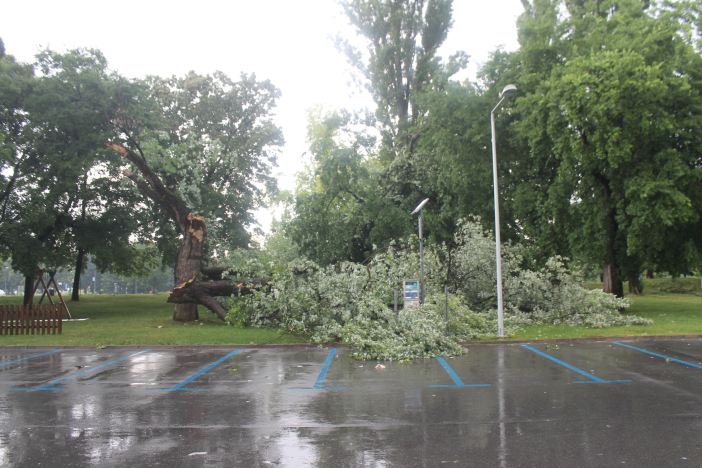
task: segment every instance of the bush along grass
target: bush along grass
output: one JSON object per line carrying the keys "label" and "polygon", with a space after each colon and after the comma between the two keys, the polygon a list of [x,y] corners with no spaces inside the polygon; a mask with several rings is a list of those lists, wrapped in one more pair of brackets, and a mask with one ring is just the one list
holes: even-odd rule
{"label": "bush along grass", "polygon": [[693,294],[698,295],[702,294],[702,280],[698,277],[660,277],[641,280],[644,294]]}
{"label": "bush along grass", "polygon": [[687,294],[667,294],[663,295],[646,294],[639,296],[632,296],[628,298],[632,305],[626,314],[637,314],[652,321],[650,325],[626,324],[603,328],[547,324],[536,324],[527,326],[516,333],[513,338],[521,340],[562,339],[598,337],[647,336],[682,335],[702,335],[702,303],[700,297]]}
{"label": "bush along grass", "polygon": [[[447,266],[440,259],[449,257],[442,247],[427,250],[425,257],[425,279],[429,293],[424,306],[403,308],[397,315],[392,311],[393,293],[399,289],[403,280],[418,277],[419,260],[414,242],[394,245],[365,265],[348,263],[323,267],[304,259],[296,259],[283,268],[265,271],[273,277],[272,289],[235,299],[228,316],[229,320],[239,325],[281,327],[292,333],[307,336],[315,343],[341,342],[352,346],[354,357],[362,359],[409,360],[413,358],[460,354],[463,350],[460,343],[470,339],[496,336],[496,324],[494,242],[482,230],[477,222],[465,222],[456,238],[457,247],[452,253],[453,262],[448,305],[450,321],[444,322],[445,295],[431,293],[444,290]],[[620,312],[628,307],[628,302],[598,291],[587,290],[579,285],[579,279],[569,273],[562,258],[551,258],[541,270],[523,268],[524,260],[518,247],[504,246],[506,334],[515,334],[524,327],[535,324],[563,324],[571,326],[606,327],[631,324],[647,325],[651,320]]]}

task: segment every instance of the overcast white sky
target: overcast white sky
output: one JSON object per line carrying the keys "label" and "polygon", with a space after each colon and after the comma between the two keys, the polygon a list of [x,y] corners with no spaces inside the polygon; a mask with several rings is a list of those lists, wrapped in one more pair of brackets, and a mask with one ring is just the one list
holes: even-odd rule
{"label": "overcast white sky", "polygon": [[[103,0],[17,0],[5,2],[0,17],[0,35],[8,52],[29,63],[40,48],[47,47],[60,51],[72,48],[87,47],[100,49],[108,59],[111,68],[128,77],[181,75],[190,70],[205,74],[220,70],[235,78],[242,72],[254,72],[259,79],[269,79],[283,92],[277,108],[277,120],[284,132],[286,143],[281,155],[277,172],[280,188],[293,190],[296,172],[302,167],[308,109],[320,105],[330,108],[359,108],[370,105],[370,100],[350,82],[350,70],[343,57],[335,48],[333,39],[338,33],[347,36],[353,33],[336,0],[200,0],[196,1],[130,0],[113,1]],[[517,47],[516,20],[522,9],[520,0],[454,0],[454,24],[443,49],[446,55],[462,49],[471,56],[470,76],[474,75],[477,68],[499,45],[510,51]],[[270,217],[260,213],[260,222],[266,227]]]}

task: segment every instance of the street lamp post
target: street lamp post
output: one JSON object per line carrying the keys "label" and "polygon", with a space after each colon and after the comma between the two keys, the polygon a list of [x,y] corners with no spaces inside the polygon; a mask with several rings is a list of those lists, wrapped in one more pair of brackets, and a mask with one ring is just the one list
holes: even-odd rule
{"label": "street lamp post", "polygon": [[422,210],[427,203],[429,202],[429,198],[425,198],[411,213],[411,215],[419,214],[418,219],[419,246],[420,248],[420,267],[419,290],[419,303],[423,305],[425,292],[424,289],[424,250],[423,227],[423,214]]}
{"label": "street lamp post", "polygon": [[494,198],[495,228],[496,258],[496,280],[498,311],[498,337],[504,337],[504,311],[503,302],[502,279],[501,245],[500,230],[499,199],[497,159],[496,146],[495,113],[507,96],[509,92],[517,90],[516,86],[512,84],[507,84],[499,95],[500,99],[490,113],[491,125],[492,147],[493,178]]}

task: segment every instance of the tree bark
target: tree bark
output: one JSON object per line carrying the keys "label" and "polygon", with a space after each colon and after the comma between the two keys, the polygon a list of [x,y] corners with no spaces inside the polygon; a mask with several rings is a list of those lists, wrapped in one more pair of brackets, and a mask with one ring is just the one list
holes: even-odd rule
{"label": "tree bark", "polygon": [[613,263],[609,263],[604,265],[603,270],[603,291],[609,293],[613,294],[618,297],[623,297],[623,284],[621,280],[617,266]]}
{"label": "tree bark", "polygon": [[628,275],[628,290],[630,294],[639,295],[643,294],[643,286],[638,273],[631,273]]}
{"label": "tree bark", "polygon": [[646,278],[651,279],[655,278],[654,277],[654,271],[649,269],[649,270],[646,271]]}
{"label": "tree bark", "polygon": [[73,282],[72,289],[71,301],[78,302],[80,299],[80,281],[82,273],[84,261],[85,252],[83,249],[79,249],[76,259],[75,270]]}
{"label": "tree bark", "polygon": [[225,280],[203,281],[199,281],[195,279],[189,280],[176,285],[169,296],[168,302],[174,303],[178,305],[185,305],[200,304],[204,305],[217,314],[220,319],[225,320],[228,311],[215,300],[214,296],[226,297],[234,295],[241,295],[250,294],[257,290],[270,287],[270,280],[266,278],[259,278],[241,282],[234,282]]}
{"label": "tree bark", "polygon": [[600,183],[603,189],[606,211],[606,244],[604,256],[603,275],[603,291],[609,293],[613,294],[618,297],[624,297],[623,287],[618,260],[617,249],[618,225],[616,217],[616,210],[613,204],[612,197],[612,191],[608,180],[603,174],[595,173],[595,177]]}
{"label": "tree bark", "polygon": [[[199,280],[201,276],[203,244],[206,232],[204,218],[188,213],[185,218],[185,222],[181,229],[184,237],[178,254],[175,269],[176,282],[180,283]],[[197,306],[197,301],[193,303],[176,303],[173,316],[173,320],[178,321],[192,321],[199,320],[199,316]],[[218,311],[214,311],[219,315]]]}
{"label": "tree bark", "polygon": [[31,305],[33,301],[33,291],[35,278],[32,276],[25,276],[24,292],[23,301],[23,305]]}

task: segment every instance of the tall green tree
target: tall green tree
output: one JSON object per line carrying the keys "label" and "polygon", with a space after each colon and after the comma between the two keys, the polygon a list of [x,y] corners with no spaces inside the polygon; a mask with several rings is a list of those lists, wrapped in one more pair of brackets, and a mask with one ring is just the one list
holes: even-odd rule
{"label": "tall green tree", "polygon": [[[527,171],[544,177],[533,208],[524,203],[517,207],[531,223],[548,226],[567,226],[570,253],[592,264],[602,265],[605,290],[621,296],[624,277],[635,287],[644,265],[666,265],[672,273],[689,270],[689,250],[699,243],[699,183],[701,62],[690,33],[679,20],[682,6],[634,0],[579,2],[565,2],[569,15],[561,19],[555,15],[557,3],[540,0],[530,5],[521,24],[533,28],[512,63],[523,95],[517,102],[518,124],[515,128],[528,147]],[[534,67],[533,50],[548,50],[552,59],[542,67]],[[532,185],[526,184],[520,192],[525,193]]]}
{"label": "tall green tree", "polygon": [[464,66],[465,56],[458,53],[445,67],[437,53],[447,36],[451,23],[452,0],[412,0],[406,1],[384,0],[349,0],[342,3],[349,18],[361,36],[367,41],[368,55],[351,48],[349,55],[352,61],[368,80],[368,88],[377,104],[376,114],[386,137],[385,143],[410,152],[416,136],[412,134],[411,127],[422,112],[418,99],[422,92],[445,85],[448,77]]}
{"label": "tall green tree", "polygon": [[105,57],[97,50],[74,50],[61,54],[46,49],[38,55],[36,66],[39,72],[39,81],[34,94],[33,125],[41,130],[41,137],[35,140],[35,145],[47,167],[48,179],[40,184],[65,193],[70,204],[66,212],[66,245],[75,263],[72,300],[79,301],[79,286],[86,255],[92,255],[101,265],[108,265],[114,271],[129,272],[139,254],[129,238],[137,233],[140,222],[139,208],[133,188],[120,182],[118,173],[110,162],[118,158],[103,145],[112,133],[112,122],[119,97],[120,78],[109,71]]}
{"label": "tall green tree", "polygon": [[81,49],[62,53],[46,50],[39,53],[34,66],[11,66],[11,60],[3,58],[5,67],[0,75],[14,80],[11,86],[2,86],[4,115],[2,133],[4,140],[10,143],[4,163],[7,167],[2,173],[9,177],[3,191],[3,214],[5,218],[0,229],[1,245],[12,257],[13,267],[25,275],[25,302],[31,301],[33,281],[38,268],[53,270],[75,264],[74,300],[78,300],[78,286],[86,255],[91,254],[113,269],[127,268],[137,253],[129,237],[136,231],[128,229],[139,210],[135,203],[134,190],[126,186],[121,187],[116,172],[110,169],[109,160],[117,158],[103,144],[111,134],[117,84],[119,80],[108,71],[106,60],[99,51]]}
{"label": "tall green tree", "polygon": [[10,234],[7,229],[17,214],[16,210],[19,205],[19,187],[24,185],[34,163],[35,156],[29,147],[28,140],[31,136],[27,113],[27,102],[35,82],[32,67],[24,64],[18,63],[13,56],[6,54],[1,38],[0,40],[0,227],[0,255],[8,258],[11,254]]}
{"label": "tall green tree", "polygon": [[414,153],[421,134],[416,124],[426,111],[421,96],[426,93],[442,89],[448,84],[449,78],[466,66],[467,56],[463,53],[457,53],[444,62],[438,53],[439,49],[444,42],[452,23],[452,0],[412,0],[406,1],[384,0],[349,0],[342,3],[349,18],[367,47],[367,52],[347,47],[347,55],[366,80],[366,84],[376,104],[377,125],[383,138],[379,153],[385,170],[386,196],[400,203],[406,203],[405,210],[423,196],[419,187],[422,175],[416,167]]}
{"label": "tall green tree", "polygon": [[382,166],[375,152],[375,139],[364,130],[358,130],[358,121],[349,114],[341,112],[311,117],[309,127],[310,152],[313,157],[312,168],[299,182],[295,203],[295,217],[287,223],[286,230],[300,248],[301,252],[318,263],[329,264],[345,260],[364,262],[378,249],[385,247],[389,239],[400,237],[410,229],[408,213],[391,200],[385,197],[379,181],[383,178]]}
{"label": "tall green tree", "polygon": [[312,171],[297,193],[295,218],[290,231],[304,253],[323,263],[347,259],[362,261],[393,238],[406,236],[415,230],[409,212],[429,192],[424,165],[419,164],[416,154],[423,130],[419,123],[428,110],[427,101],[421,96],[446,88],[450,77],[466,65],[466,54],[458,53],[445,62],[438,53],[447,36],[451,24],[452,0],[417,0],[405,1],[383,0],[347,0],[341,2],[363,45],[355,48],[356,41],[342,41],[343,46],[351,64],[358,70],[376,104],[374,121],[365,123],[380,134],[380,142],[369,145],[359,132],[349,132],[350,122],[341,113],[319,119],[314,123],[311,135],[311,152],[315,159]]}

